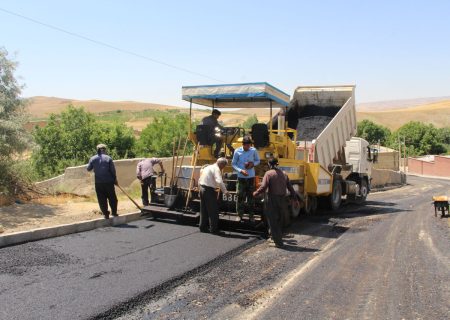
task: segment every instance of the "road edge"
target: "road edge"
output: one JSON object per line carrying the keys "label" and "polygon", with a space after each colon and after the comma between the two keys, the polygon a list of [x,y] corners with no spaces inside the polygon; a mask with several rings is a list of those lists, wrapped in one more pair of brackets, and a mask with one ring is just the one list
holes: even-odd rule
{"label": "road edge", "polygon": [[140,212],[133,212],[131,213],[123,214],[117,217],[113,217],[109,219],[100,218],[91,220],[86,220],[70,224],[66,224],[50,227],[33,229],[25,231],[21,231],[3,235],[0,235],[0,248],[16,245],[28,242],[41,240],[76,233],[93,230],[99,228],[115,226],[145,218]]}

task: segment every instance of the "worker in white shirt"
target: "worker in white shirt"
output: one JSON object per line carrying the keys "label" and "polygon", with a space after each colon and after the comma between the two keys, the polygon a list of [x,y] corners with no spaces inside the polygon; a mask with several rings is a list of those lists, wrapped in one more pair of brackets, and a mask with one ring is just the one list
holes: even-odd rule
{"label": "worker in white shirt", "polygon": [[217,160],[215,164],[204,167],[201,171],[199,180],[200,196],[200,222],[199,227],[201,232],[208,232],[208,223],[209,225],[209,232],[217,235],[221,234],[218,229],[219,215],[218,200],[216,190],[219,187],[224,194],[228,194],[228,192],[222,178],[221,170],[228,164],[228,160],[222,157]]}

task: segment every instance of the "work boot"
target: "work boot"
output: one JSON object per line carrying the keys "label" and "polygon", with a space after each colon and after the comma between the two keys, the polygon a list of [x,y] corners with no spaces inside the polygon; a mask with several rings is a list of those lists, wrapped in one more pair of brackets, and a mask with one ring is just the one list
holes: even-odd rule
{"label": "work boot", "polygon": [[113,218],[114,217],[118,217],[118,214],[116,213],[112,213]]}
{"label": "work boot", "polygon": [[284,248],[284,244],[281,242],[277,242],[276,244],[275,242],[275,247],[278,248]]}
{"label": "work boot", "polygon": [[109,219],[109,216],[110,212],[108,211],[105,213],[103,213],[105,219]]}

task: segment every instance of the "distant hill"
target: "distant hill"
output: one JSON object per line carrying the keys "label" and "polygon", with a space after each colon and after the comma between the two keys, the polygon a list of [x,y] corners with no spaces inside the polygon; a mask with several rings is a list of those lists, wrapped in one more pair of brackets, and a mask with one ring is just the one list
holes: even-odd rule
{"label": "distant hill", "polygon": [[432,103],[448,100],[450,100],[450,95],[445,97],[432,97],[428,98],[406,99],[400,100],[382,101],[361,103],[357,103],[356,107],[358,112],[365,112],[384,111],[396,109],[408,109],[414,107],[431,104]]}
{"label": "distant hill", "polygon": [[93,113],[97,113],[120,110],[125,111],[129,110],[132,111],[140,111],[150,109],[157,109],[162,110],[179,108],[180,107],[150,103],[145,103],[130,101],[123,101],[115,102],[95,100],[80,100],[52,97],[37,96],[29,98],[30,102],[28,106],[28,110],[32,117],[33,118],[41,119],[46,118],[52,113],[58,114],[66,108],[70,104],[71,104],[77,107],[83,106],[87,110]]}
{"label": "distant hill", "polygon": [[[433,124],[437,127],[450,126],[450,97],[442,97],[438,98],[426,98],[403,100],[373,102],[357,104],[357,120],[360,121],[367,119],[393,130],[397,129],[409,121],[420,121]],[[121,110],[122,111],[140,111],[152,109],[165,110],[173,110],[178,109],[184,112],[188,112],[188,109],[184,107],[131,101],[125,101],[115,102],[95,100],[80,100],[38,96],[30,98],[30,102],[28,109],[33,119],[46,119],[52,113],[59,113],[63,110],[70,104],[78,107],[83,105],[87,111],[98,113]],[[269,120],[269,109],[244,109],[228,111],[222,109],[223,114],[220,119],[226,126],[232,126],[240,124],[246,120],[251,115],[256,114],[261,123]],[[140,131],[152,120],[149,118],[132,119],[126,124],[132,126],[136,131]],[[194,111],[194,118],[200,119],[211,112],[204,109]],[[39,125],[44,125],[44,122]]]}
{"label": "distant hill", "polygon": [[357,112],[357,122],[366,119],[370,120],[376,123],[387,127],[391,130],[395,130],[410,121],[418,121],[431,124],[439,128],[444,127],[450,127],[450,97],[449,99],[432,103],[403,108],[379,111],[361,112],[363,111]]}

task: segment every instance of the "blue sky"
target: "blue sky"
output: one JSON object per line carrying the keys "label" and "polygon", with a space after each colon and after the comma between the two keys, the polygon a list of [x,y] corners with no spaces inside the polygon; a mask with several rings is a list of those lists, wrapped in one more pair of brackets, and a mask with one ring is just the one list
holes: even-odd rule
{"label": "blue sky", "polygon": [[[300,85],[356,84],[357,103],[363,102],[444,96],[450,96],[450,1],[248,1],[142,1],[111,1],[0,0],[0,47],[4,47],[19,64],[16,74],[25,85],[24,96],[42,95],[85,100],[94,99],[115,101],[128,100],[186,106],[181,100],[181,85],[192,85],[266,81],[290,94]],[[60,30],[79,35],[74,36]]]}

